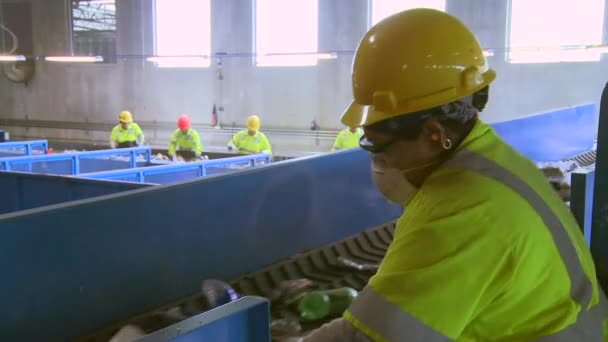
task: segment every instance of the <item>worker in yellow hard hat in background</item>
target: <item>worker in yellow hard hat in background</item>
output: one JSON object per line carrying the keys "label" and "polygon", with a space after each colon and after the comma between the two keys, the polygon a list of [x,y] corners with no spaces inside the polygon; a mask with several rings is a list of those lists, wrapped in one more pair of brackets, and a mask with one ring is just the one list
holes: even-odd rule
{"label": "worker in yellow hard hat in background", "polygon": [[354,148],[359,147],[359,141],[364,131],[360,128],[352,126],[354,127],[348,127],[340,132],[336,138],[333,146],[331,151],[336,151]]}
{"label": "worker in yellow hard hat in background", "polygon": [[128,111],[122,111],[119,115],[119,124],[114,127],[110,136],[110,144],[111,148],[126,148],[140,146],[144,144],[144,135],[142,130],[137,124],[133,122],[132,114]]}
{"label": "worker in yellow hard hat in background", "polygon": [[253,115],[247,119],[247,130],[243,130],[234,135],[228,143],[228,150],[238,150],[239,153],[244,154],[252,154],[263,153],[272,154],[272,148],[266,136],[261,132],[259,132],[260,124],[259,116]]}
{"label": "worker in yellow hard hat in background", "polygon": [[179,155],[183,160],[188,161],[203,159],[201,154],[203,148],[199,133],[195,130],[191,128],[191,121],[189,115],[183,114],[179,116],[177,123],[178,128],[172,133],[168,149],[168,155],[173,161],[177,161]]}
{"label": "worker in yellow hard hat in background", "polygon": [[393,240],[378,270],[341,318],[304,337],[302,341],[532,341],[603,341],[603,321],[607,312],[604,295],[599,286],[591,253],[572,214],[535,165],[503,141],[490,126],[477,118],[487,102],[489,85],[495,78],[495,72],[488,65],[478,40],[464,24],[452,15],[432,9],[413,9],[388,17],[369,30],[356,50],[352,70],[354,101],[341,117],[344,125],[364,127],[364,135],[359,146],[370,152],[372,177],[380,192],[391,202],[407,207],[397,224]]}

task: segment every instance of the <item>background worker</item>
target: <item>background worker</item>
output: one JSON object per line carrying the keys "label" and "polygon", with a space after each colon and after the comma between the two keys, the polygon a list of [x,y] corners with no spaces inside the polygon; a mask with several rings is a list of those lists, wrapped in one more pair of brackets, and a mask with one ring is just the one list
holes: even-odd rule
{"label": "background worker", "polygon": [[178,128],[172,133],[168,149],[168,156],[174,161],[176,161],[178,155],[186,161],[189,161],[198,159],[202,159],[201,153],[203,148],[199,133],[195,130],[191,128],[191,120],[187,114],[183,114],[179,116],[177,123]]}
{"label": "background worker", "polygon": [[413,9],[388,17],[370,29],[357,48],[353,63],[352,81],[354,101],[341,117],[344,124],[362,126],[365,134],[359,146],[371,153],[371,170],[374,183],[388,200],[407,207],[397,224],[393,240],[378,270],[341,318],[328,324],[303,339],[307,342],[332,341],[603,341],[603,321],[607,312],[604,296],[599,286],[591,253],[573,215],[534,164],[503,141],[490,126],[477,118],[488,100],[488,87],[497,75],[489,67],[478,40],[465,25],[450,14],[432,9]]}
{"label": "background worker", "polygon": [[110,136],[110,144],[111,148],[126,148],[140,146],[144,144],[144,134],[140,127],[133,121],[132,114],[128,111],[122,111],[119,115],[119,124],[114,127]]}
{"label": "background worker", "polygon": [[265,134],[259,131],[260,125],[260,120],[258,116],[252,114],[247,121],[247,129],[236,133],[228,143],[228,150],[238,150],[239,153],[244,154],[252,154],[263,153],[272,154],[272,148]]}
{"label": "background worker", "polygon": [[359,147],[359,141],[364,132],[361,128],[353,127],[348,127],[341,131],[336,138],[333,146],[331,151],[336,151],[354,148]]}

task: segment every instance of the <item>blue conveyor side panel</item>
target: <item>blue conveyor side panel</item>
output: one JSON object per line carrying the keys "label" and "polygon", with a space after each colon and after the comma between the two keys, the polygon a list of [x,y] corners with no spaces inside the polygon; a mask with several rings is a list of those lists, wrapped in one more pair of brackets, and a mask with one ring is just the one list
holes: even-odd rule
{"label": "blue conveyor side panel", "polygon": [[0,267],[5,271],[0,291],[11,295],[5,297],[4,306],[11,310],[0,310],[0,340],[61,340],[95,330],[177,299],[196,293],[199,289],[201,278],[233,279],[300,252],[325,245],[395,219],[401,214],[401,208],[388,204],[372,184],[367,153],[358,149],[333,154],[281,162],[240,172],[208,177],[181,184],[162,186],[57,206],[52,210],[42,209],[0,216]]}
{"label": "blue conveyor side panel", "polygon": [[2,189],[2,196],[0,196],[0,214],[2,214],[71,201],[111,194],[145,187],[150,185],[144,184],[135,184],[62,177],[57,176],[12,172],[0,172],[0,189]]}
{"label": "blue conveyor side panel", "polygon": [[235,301],[183,321],[142,338],[137,342],[198,342],[202,341],[225,342],[270,342],[270,308],[267,299],[255,297],[244,297]]}
{"label": "blue conveyor side panel", "polygon": [[594,104],[585,104],[577,106],[556,110],[533,116],[492,124],[497,133],[517,150],[534,161],[557,161],[572,157],[592,149],[597,131],[597,112]]}

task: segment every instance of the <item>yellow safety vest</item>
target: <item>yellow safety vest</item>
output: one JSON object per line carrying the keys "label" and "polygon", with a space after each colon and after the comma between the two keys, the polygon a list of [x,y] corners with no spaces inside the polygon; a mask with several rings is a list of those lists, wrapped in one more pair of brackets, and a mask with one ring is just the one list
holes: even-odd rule
{"label": "yellow safety vest", "polygon": [[354,132],[356,133],[351,132],[348,127],[340,132],[335,140],[334,147],[333,145],[332,151],[335,151],[359,147],[359,140],[363,134],[363,130],[359,128]]}
{"label": "yellow safety vest", "polygon": [[111,133],[110,140],[117,142],[115,143],[133,142],[139,141],[143,142],[143,132],[139,126],[135,123],[130,123],[127,129],[123,129],[121,125],[116,125],[113,129]]}
{"label": "yellow safety vest", "polygon": [[187,133],[183,134],[180,129],[176,129],[172,134],[168,149],[168,154],[171,158],[176,152],[176,150],[185,151],[190,151],[194,152],[196,156],[200,156],[202,152],[203,146],[200,137],[199,133],[193,129],[189,129]]}
{"label": "yellow safety vest", "polygon": [[243,130],[236,133],[230,141],[229,140],[228,146],[238,149],[239,153],[244,154],[252,154],[263,153],[272,154],[272,149],[270,144],[266,136],[262,133],[258,131],[252,136],[249,135],[247,130]]}
{"label": "yellow safety vest", "polygon": [[606,307],[602,292],[599,288],[591,253],[573,216],[536,166],[500,139],[490,126],[479,121],[453,156],[429,177],[410,201],[398,224],[391,244],[379,270],[344,315],[348,321],[375,341],[527,341],[539,339],[549,341],[603,341],[602,325]]}

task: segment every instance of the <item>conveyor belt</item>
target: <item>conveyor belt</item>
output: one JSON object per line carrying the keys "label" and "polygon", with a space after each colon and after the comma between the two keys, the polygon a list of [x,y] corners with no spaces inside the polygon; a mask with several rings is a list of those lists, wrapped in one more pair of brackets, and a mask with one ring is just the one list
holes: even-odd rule
{"label": "conveyor belt", "polygon": [[586,167],[596,163],[596,158],[597,152],[596,150],[592,150],[581,154],[577,156],[570,159],[571,160],[575,162],[580,167]]}
{"label": "conveyor belt", "polygon": [[[361,263],[379,263],[392,240],[396,223],[392,222],[380,227],[373,228],[345,240],[327,246],[290,257],[266,268],[244,276],[230,283],[240,295],[252,295],[270,298],[274,289],[283,281],[304,278],[312,280],[321,288],[334,288],[348,286],[360,291],[374,273],[370,271],[360,271],[345,267],[336,260],[339,255]],[[191,297],[175,302],[120,323],[105,328],[92,334],[75,339],[74,341],[99,342],[107,342],[120,327],[127,324],[134,324],[143,328],[147,333],[159,330],[173,323],[158,316],[158,313],[173,307],[179,306],[193,312],[200,310],[204,307],[201,295],[197,294]],[[273,306],[271,310],[272,319],[297,317],[297,312],[291,308]],[[323,322],[319,322],[315,324],[304,325],[303,330],[309,330]]]}

